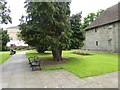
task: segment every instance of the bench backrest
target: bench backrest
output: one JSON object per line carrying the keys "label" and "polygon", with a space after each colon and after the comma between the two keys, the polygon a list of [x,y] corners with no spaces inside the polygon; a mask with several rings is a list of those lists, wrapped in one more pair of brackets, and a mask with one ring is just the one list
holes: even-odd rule
{"label": "bench backrest", "polygon": [[40,57],[36,56],[35,59],[36,60],[40,60]]}
{"label": "bench backrest", "polygon": [[41,57],[36,56],[34,57],[30,57],[28,58],[30,66],[32,66],[32,63],[35,62],[37,63],[37,61],[39,66],[41,62],[39,61],[41,61],[40,58]]}

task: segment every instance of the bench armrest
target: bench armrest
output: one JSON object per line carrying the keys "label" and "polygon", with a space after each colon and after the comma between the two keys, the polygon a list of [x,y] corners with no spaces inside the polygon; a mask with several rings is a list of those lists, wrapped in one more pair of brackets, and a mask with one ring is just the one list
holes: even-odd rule
{"label": "bench armrest", "polygon": [[28,57],[29,63],[37,62],[36,63],[40,61],[40,58],[36,56],[32,57],[29,57],[29,59]]}

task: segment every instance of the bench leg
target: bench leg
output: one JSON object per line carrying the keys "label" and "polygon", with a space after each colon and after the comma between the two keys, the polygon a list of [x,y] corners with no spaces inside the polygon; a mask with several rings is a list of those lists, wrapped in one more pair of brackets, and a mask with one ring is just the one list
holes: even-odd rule
{"label": "bench leg", "polygon": [[41,65],[39,65],[39,69],[42,70],[41,67]]}
{"label": "bench leg", "polygon": [[31,66],[32,70],[33,71],[38,69],[42,70],[41,66]]}

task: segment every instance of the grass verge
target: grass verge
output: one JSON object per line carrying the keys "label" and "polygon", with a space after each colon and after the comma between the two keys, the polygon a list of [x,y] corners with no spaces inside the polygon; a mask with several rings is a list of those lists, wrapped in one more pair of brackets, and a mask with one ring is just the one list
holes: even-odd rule
{"label": "grass verge", "polygon": [[[90,76],[94,76],[107,73],[111,72],[118,71],[118,54],[113,54],[101,52],[90,52],[94,54],[93,55],[89,55],[85,56],[76,54],[73,54],[74,50],[69,50],[71,51],[63,51],[63,57],[67,57],[68,59],[66,63],[57,65],[45,66],[43,66],[43,70],[51,70],[64,69],[68,71],[81,78],[89,77]],[[51,54],[39,54],[35,51],[30,51],[25,54],[29,57],[32,56],[40,56],[43,61],[46,58],[52,58],[52,55]],[[48,51],[46,52],[48,53]]]}
{"label": "grass verge", "polygon": [[4,52],[0,52],[0,64],[4,63],[9,57],[10,59],[10,55],[11,56],[9,51],[2,51]]}

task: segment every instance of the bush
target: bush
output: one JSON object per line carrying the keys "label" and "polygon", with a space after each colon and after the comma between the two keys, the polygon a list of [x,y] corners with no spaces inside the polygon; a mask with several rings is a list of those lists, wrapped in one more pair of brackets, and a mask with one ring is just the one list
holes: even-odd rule
{"label": "bush", "polygon": [[78,50],[72,53],[75,53],[73,54],[85,55],[93,55],[90,51],[86,50]]}

